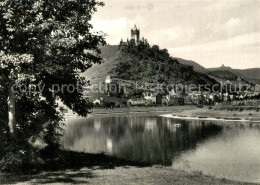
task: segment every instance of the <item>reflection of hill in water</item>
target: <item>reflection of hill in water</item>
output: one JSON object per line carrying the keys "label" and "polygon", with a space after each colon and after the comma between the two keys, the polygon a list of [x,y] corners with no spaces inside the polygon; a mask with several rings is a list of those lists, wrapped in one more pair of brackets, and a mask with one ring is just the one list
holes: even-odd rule
{"label": "reflection of hill in water", "polygon": [[207,139],[217,135],[222,131],[222,126],[215,124],[203,122],[195,121],[174,120],[169,118],[155,117],[129,116],[117,116],[113,117],[109,117],[80,119],[69,119],[66,130],[66,134],[62,141],[65,147],[65,148],[78,151],[83,151],[95,153],[105,152],[123,158],[141,162],[150,162],[154,164],[158,164],[171,165],[173,159],[179,155],[183,151],[194,149],[198,143],[202,142]]}

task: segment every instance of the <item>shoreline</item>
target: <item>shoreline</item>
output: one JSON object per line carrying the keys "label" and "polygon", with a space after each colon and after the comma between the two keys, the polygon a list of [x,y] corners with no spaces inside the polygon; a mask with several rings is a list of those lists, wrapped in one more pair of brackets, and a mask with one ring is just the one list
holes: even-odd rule
{"label": "shoreline", "polygon": [[0,184],[18,184],[22,185],[39,184],[53,184],[57,185],[70,184],[101,184],[99,185],[108,184],[114,184],[119,185],[126,184],[161,184],[189,185],[191,184],[196,185],[207,184],[218,185],[255,185],[258,183],[251,183],[233,180],[229,180],[225,178],[220,178],[209,175],[206,175],[201,172],[187,172],[169,167],[158,165],[152,165],[133,162],[107,155],[101,154],[92,154],[68,151],[62,151],[61,155],[65,158],[58,160],[49,161],[50,169],[46,168],[42,171],[36,174],[28,175],[22,175],[6,173],[0,173]]}
{"label": "shoreline", "polygon": [[122,167],[118,167],[114,169],[101,169],[97,167],[93,169],[89,168],[83,168],[77,171],[70,170],[54,172],[45,172],[36,176],[32,176],[31,180],[24,176],[22,178],[27,180],[21,182],[17,182],[11,181],[10,184],[24,185],[47,184],[63,185],[66,184],[91,184],[95,185],[112,184],[116,185],[143,184],[155,185],[159,184],[166,185],[192,185],[209,185],[207,184],[216,185],[260,185],[257,183],[252,183],[229,180],[224,178],[217,178],[209,175],[205,175],[200,172],[193,172],[191,173],[160,166],[146,167],[141,168],[139,167],[124,166]]}
{"label": "shoreline", "polygon": [[[109,109],[101,108],[97,108],[93,109],[91,114],[87,116],[98,116],[117,115],[130,114],[155,115],[159,115],[163,116],[168,114],[170,115],[164,116],[169,118],[178,119],[202,120],[215,121],[224,121],[245,122],[260,123],[260,116],[259,112],[252,110],[237,111],[223,110],[218,110],[210,109],[207,107],[203,108],[199,108],[195,106],[190,105],[186,106],[167,106],[145,107],[128,107]],[[83,118],[74,114],[70,113],[65,115],[65,118]]]}
{"label": "shoreline", "polygon": [[173,118],[186,119],[192,118],[200,120],[220,121],[228,121],[241,122],[245,122],[260,123],[260,116],[259,112],[251,110],[239,111],[218,110],[217,110],[206,108],[200,108],[202,109],[198,109],[179,111],[175,111],[171,114]]}
{"label": "shoreline", "polygon": [[[100,108],[96,108],[92,109],[92,113],[87,116],[96,116],[111,115],[130,114],[147,114],[158,115],[167,113],[171,113],[174,111],[180,111],[196,109],[198,107],[189,105],[187,106],[164,106],[146,107],[137,107],[139,106],[133,107],[125,107],[110,109]],[[66,118],[75,117],[80,117],[71,112],[66,114],[65,115]]]}

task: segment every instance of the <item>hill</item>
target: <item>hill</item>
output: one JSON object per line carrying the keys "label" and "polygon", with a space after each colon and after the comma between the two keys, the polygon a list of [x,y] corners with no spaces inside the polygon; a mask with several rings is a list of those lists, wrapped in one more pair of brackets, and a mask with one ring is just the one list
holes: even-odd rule
{"label": "hill", "polygon": [[88,80],[89,80],[91,85],[102,83],[108,75],[112,75],[114,74],[113,70],[117,65],[119,62],[118,57],[119,59],[119,56],[118,45],[107,45],[101,47],[101,57],[103,58],[103,62],[100,64],[95,64],[84,73],[81,75],[83,76]]}
{"label": "hill", "polygon": [[207,68],[207,70],[212,71],[230,71],[233,69],[230,67],[222,65],[221,67],[211,68]]}
{"label": "hill", "polygon": [[245,77],[249,79],[253,79],[260,80],[260,68],[252,68],[250,69],[243,69],[245,70],[234,69],[234,72],[240,74]]}
{"label": "hill", "polygon": [[178,60],[178,62],[182,64],[187,65],[193,66],[194,71],[201,73],[207,73],[208,71],[208,70],[199,64],[193,61],[189,60],[181,59],[182,58],[177,58],[173,57]]}
{"label": "hill", "polygon": [[[248,85],[250,86],[251,85],[249,81],[246,80],[248,79],[244,79],[240,74],[239,76],[227,70],[216,70],[214,71],[210,71],[206,74],[210,77],[216,80],[217,82],[222,83],[223,83],[228,80],[229,81],[234,85],[238,85],[237,86],[240,84],[244,86],[245,85],[247,86]],[[240,79],[240,81],[237,80]]]}
{"label": "hill", "polygon": [[[113,76],[118,76],[122,79],[137,81],[146,81],[150,83],[162,82],[171,83],[180,83],[207,84],[213,84],[218,83],[213,79],[204,74],[198,72],[188,65],[181,64],[187,61],[186,60],[180,59],[176,59],[169,56],[167,50],[158,50],[158,48],[149,48],[148,50],[153,53],[149,53],[146,57],[142,49],[137,49],[136,53],[127,52],[119,50],[119,46],[115,45],[101,46],[101,57],[103,58],[103,62],[100,64],[96,64],[81,75],[87,78],[86,79],[90,81],[90,85],[98,84],[103,83],[105,79],[108,75]],[[203,72],[204,70],[202,66],[196,65],[199,67],[195,69],[201,68]]]}
{"label": "hill", "polygon": [[[181,64],[193,66],[194,70],[195,71],[201,73],[208,74],[210,77],[211,75],[219,78],[225,79],[226,75],[228,75],[230,77],[231,74],[227,74],[227,71],[231,72],[234,76],[235,74],[238,78],[239,76],[243,78],[247,81],[247,82],[256,84],[260,84],[260,68],[241,69],[234,69],[230,67],[226,66],[223,65],[223,66],[215,68],[206,68],[195,62],[190,60],[187,60],[179,58],[174,58],[177,59]],[[220,70],[224,72],[221,74]],[[212,75],[211,71],[212,72],[215,73]],[[223,75],[225,76],[220,76],[218,75]]]}
{"label": "hill", "polygon": [[211,71],[207,72],[208,75],[218,77],[216,78],[221,78],[227,80],[233,81],[238,79],[238,76],[231,72],[226,70],[214,70],[216,71]]}
{"label": "hill", "polygon": [[151,47],[148,43],[144,43],[140,42],[139,45],[132,47],[124,47],[121,50],[120,62],[115,71],[118,76],[123,79],[137,81],[144,81],[149,83],[158,84],[164,83],[167,84],[185,84],[203,85],[207,84],[212,85],[218,82],[213,79],[209,78],[208,76],[201,73],[195,71],[191,65],[185,65],[181,63],[175,58],[171,57],[166,49],[159,49],[159,46],[155,45]]}
{"label": "hill", "polygon": [[207,70],[212,72],[213,71],[228,71],[238,76],[242,77],[247,81],[254,83],[260,83],[260,68],[243,69],[233,69],[230,67],[222,66],[218,68],[208,68]]}

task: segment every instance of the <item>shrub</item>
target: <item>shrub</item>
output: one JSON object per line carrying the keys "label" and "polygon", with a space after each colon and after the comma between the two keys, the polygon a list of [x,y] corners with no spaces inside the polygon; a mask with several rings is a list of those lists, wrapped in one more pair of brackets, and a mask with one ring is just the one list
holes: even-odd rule
{"label": "shrub", "polygon": [[37,158],[37,154],[32,150],[23,150],[15,151],[17,150],[9,152],[2,158],[2,159],[0,162],[0,170],[6,172],[26,173],[30,173],[36,170],[39,163],[40,163],[40,159]]}
{"label": "shrub", "polygon": [[22,157],[23,158],[24,157],[21,150],[21,152],[20,152],[15,153],[11,152],[7,153],[8,154],[4,156],[4,157],[0,162],[0,169],[3,171],[13,172],[22,171],[23,161]]}

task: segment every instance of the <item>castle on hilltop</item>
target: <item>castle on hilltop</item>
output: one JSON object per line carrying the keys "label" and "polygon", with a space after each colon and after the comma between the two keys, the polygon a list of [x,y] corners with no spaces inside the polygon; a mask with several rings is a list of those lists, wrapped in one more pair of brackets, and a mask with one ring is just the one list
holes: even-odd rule
{"label": "castle on hilltop", "polygon": [[122,38],[120,42],[120,47],[128,46],[131,45],[135,45],[135,46],[139,44],[140,40],[140,28],[139,30],[135,24],[134,28],[131,29],[131,37],[130,41],[128,38],[126,42],[122,41],[124,40]]}
{"label": "castle on hilltop", "polygon": [[140,28],[139,30],[136,26],[136,24],[132,30],[131,28],[131,40],[134,40],[137,44],[139,42],[140,38]]}

